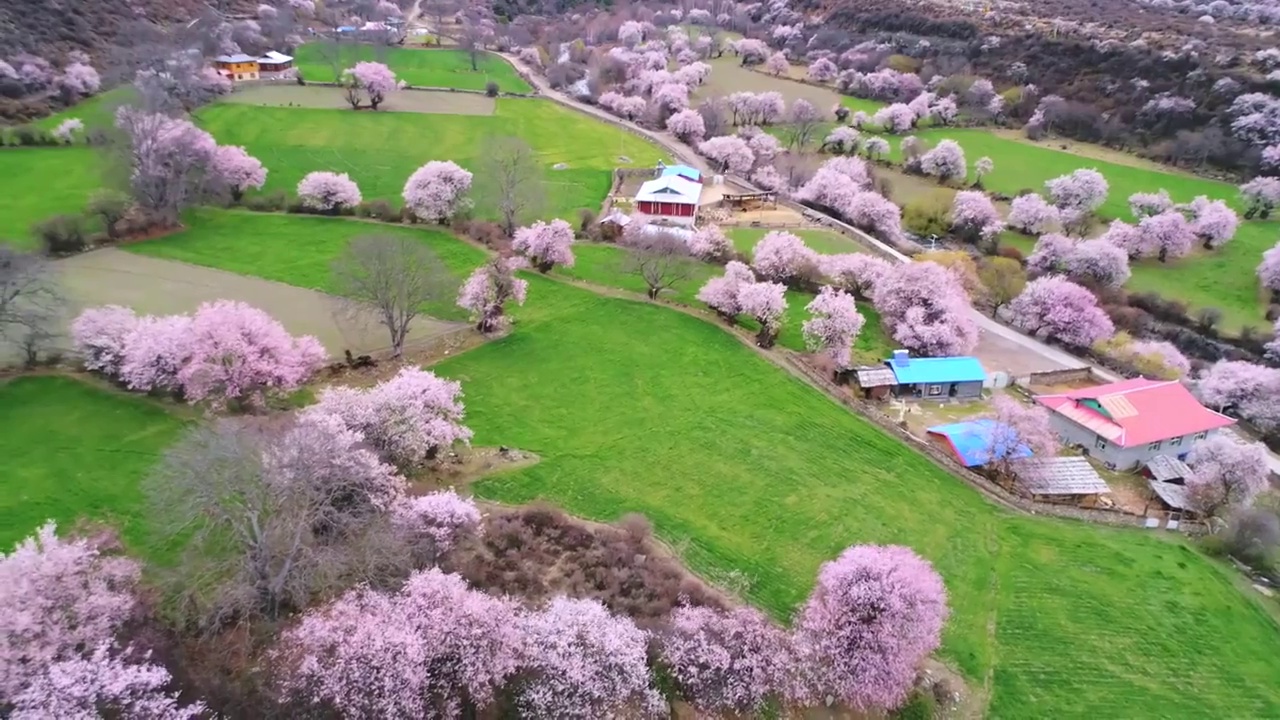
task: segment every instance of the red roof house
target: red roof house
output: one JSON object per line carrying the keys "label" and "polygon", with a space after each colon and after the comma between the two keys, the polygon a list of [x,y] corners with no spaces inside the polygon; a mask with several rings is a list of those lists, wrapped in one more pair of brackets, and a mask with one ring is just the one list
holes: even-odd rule
{"label": "red roof house", "polygon": [[1189,452],[1193,443],[1224,427],[1234,424],[1235,420],[1203,407],[1182,384],[1176,381],[1159,381],[1139,378],[1057,394],[1040,395],[1035,399],[1051,411],[1053,426],[1066,443],[1083,446],[1087,451],[1119,469],[1127,469],[1163,454],[1182,458]]}

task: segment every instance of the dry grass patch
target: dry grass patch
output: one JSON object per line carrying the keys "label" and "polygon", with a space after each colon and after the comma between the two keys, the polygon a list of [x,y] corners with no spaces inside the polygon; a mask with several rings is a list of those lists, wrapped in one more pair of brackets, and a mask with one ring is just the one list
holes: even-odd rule
{"label": "dry grass patch", "polygon": [[[272,107],[291,107],[311,109],[350,109],[341,88],[329,86],[281,84],[247,86],[226,98],[225,102]],[[437,114],[491,116],[495,111],[495,100],[487,96],[471,93],[435,91],[406,90],[390,94],[385,102],[381,104],[378,112],[405,112]]]}

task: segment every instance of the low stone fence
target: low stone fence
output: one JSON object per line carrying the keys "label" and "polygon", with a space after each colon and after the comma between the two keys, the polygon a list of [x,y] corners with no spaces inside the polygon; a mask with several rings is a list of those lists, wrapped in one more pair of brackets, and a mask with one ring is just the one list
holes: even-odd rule
{"label": "low stone fence", "polygon": [[873,404],[850,397],[848,393],[799,358],[795,352],[782,350],[784,360],[827,394],[904,442],[950,473],[964,481],[988,499],[1010,510],[1040,515],[1048,515],[1110,525],[1140,527],[1144,522],[1143,518],[1117,510],[1090,509],[1036,502],[1026,497],[1012,493],[989,479],[963,466],[940,448],[906,431]]}
{"label": "low stone fence", "polygon": [[1094,368],[1087,366],[1076,368],[1070,368],[1050,371],[1034,372],[1024,378],[1019,378],[1018,382],[1026,387],[1047,386],[1080,382],[1093,382],[1102,383],[1106,380],[1098,375]]}

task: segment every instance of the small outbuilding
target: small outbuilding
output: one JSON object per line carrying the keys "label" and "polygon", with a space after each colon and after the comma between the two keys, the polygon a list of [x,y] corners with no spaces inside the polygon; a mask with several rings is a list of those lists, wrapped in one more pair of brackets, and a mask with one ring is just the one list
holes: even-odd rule
{"label": "small outbuilding", "polygon": [[880,366],[863,366],[852,369],[854,384],[859,391],[863,399],[881,401],[887,399],[897,384],[896,377],[888,367]]}
{"label": "small outbuilding", "polygon": [[1008,426],[987,417],[928,428],[927,432],[931,442],[949,451],[964,467],[971,468],[985,465],[994,458],[1016,460],[1032,457],[1032,449],[1022,444],[1006,449],[999,445],[1013,445],[1015,433],[1000,431]]}
{"label": "small outbuilding", "polygon": [[1059,504],[1068,504],[1089,508],[1096,507],[1102,495],[1110,493],[1110,488],[1086,458],[1079,456],[1055,456],[1051,457],[1033,457],[1016,461],[1013,466],[1018,488],[1036,501]]}
{"label": "small outbuilding", "polygon": [[1153,507],[1161,512],[1173,515],[1186,516],[1194,516],[1196,512],[1193,507],[1189,492],[1185,484],[1152,480],[1148,480],[1148,486],[1151,492],[1150,498],[1144,511],[1144,515],[1148,514]]}
{"label": "small outbuilding", "polygon": [[895,350],[891,359],[885,363],[895,375],[896,383],[893,394],[900,399],[972,400],[980,398],[987,375],[978,358],[966,356],[935,358],[912,358],[907,350]]}
{"label": "small outbuilding", "polygon": [[1191,469],[1179,458],[1167,455],[1159,455],[1148,461],[1142,468],[1142,475],[1152,481],[1167,483],[1174,483],[1182,485],[1191,474]]}
{"label": "small outbuilding", "polygon": [[702,173],[697,169],[687,165],[681,164],[667,165],[659,161],[658,170],[658,177],[680,177],[693,182],[701,184],[703,181]]}
{"label": "small outbuilding", "polygon": [[657,177],[642,184],[634,199],[637,213],[656,220],[660,220],[692,226],[695,221],[701,197],[702,184],[678,175]]}

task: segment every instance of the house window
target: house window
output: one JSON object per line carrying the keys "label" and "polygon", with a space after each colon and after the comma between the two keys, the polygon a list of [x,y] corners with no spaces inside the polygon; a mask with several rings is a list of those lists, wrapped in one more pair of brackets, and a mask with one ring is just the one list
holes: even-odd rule
{"label": "house window", "polygon": [[1153,452],[1161,450],[1162,445],[1162,441],[1155,441],[1157,442],[1149,443],[1148,450]]}
{"label": "house window", "polygon": [[1170,446],[1172,447],[1181,446],[1183,438],[1180,436],[1170,439],[1169,442]]}
{"label": "house window", "polygon": [[1099,450],[1106,450],[1108,446],[1107,440],[1100,436],[1095,438],[1095,448]]}
{"label": "house window", "polygon": [[1207,438],[1207,432],[1200,432],[1195,434],[1194,440],[1198,441]]}
{"label": "house window", "polygon": [[933,384],[927,386],[927,396],[940,396],[942,393],[942,386],[937,384]]}

